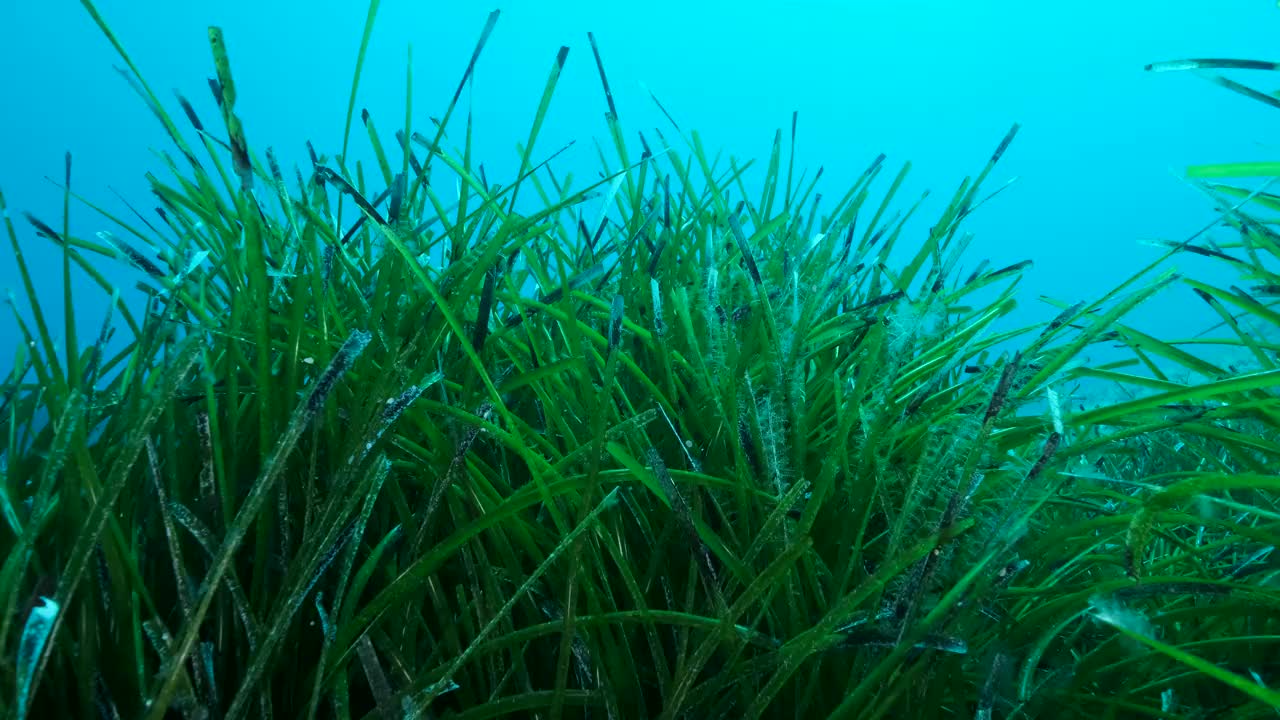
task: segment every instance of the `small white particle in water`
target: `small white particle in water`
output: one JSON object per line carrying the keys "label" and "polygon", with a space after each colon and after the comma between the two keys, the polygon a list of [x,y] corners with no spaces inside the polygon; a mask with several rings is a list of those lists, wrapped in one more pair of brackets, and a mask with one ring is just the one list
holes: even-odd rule
{"label": "small white particle in water", "polygon": [[373,444],[372,442],[368,442],[366,445],[366,450],[371,450]]}
{"label": "small white particle in water", "polygon": [[314,364],[315,360],[311,357],[307,357],[302,359],[302,362],[306,364]]}

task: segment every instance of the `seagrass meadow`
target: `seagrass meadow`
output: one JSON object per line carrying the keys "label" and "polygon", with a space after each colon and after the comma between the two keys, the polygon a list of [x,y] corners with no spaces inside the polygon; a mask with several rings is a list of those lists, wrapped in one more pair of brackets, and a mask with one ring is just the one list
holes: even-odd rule
{"label": "seagrass meadow", "polygon": [[[117,217],[72,186],[68,155],[63,219],[30,217],[1,203],[5,232],[24,283],[16,367],[0,388],[0,715],[11,718],[977,718],[1268,718],[1280,711],[1280,310],[1280,197],[1269,192],[1280,163],[1191,167],[1216,222],[1169,245],[1132,279],[1041,324],[1009,326],[1026,263],[996,269],[969,255],[966,221],[1000,190],[989,179],[1019,130],[995,138],[923,234],[903,231],[922,204],[898,193],[908,169],[877,157],[852,186],[832,192],[794,163],[795,123],[753,162],[723,157],[670,116],[664,128],[624,130],[595,38],[588,38],[610,136],[598,144],[599,174],[582,182],[556,171],[558,150],[537,143],[569,50],[556,54],[514,175],[491,179],[472,152],[471,115],[457,111],[499,14],[490,15],[450,104],[428,121],[407,97],[405,118],[379,121],[356,105],[360,61],[351,90],[346,143],[366,143],[377,162],[356,164],[308,145],[311,166],[286,169],[238,118],[233,38],[208,30],[218,118],[200,117],[187,99],[162,103],[90,0],[82,2],[123,61],[125,75],[163,128],[152,210]],[[1190,287],[1221,320],[1198,344],[1153,337],[1126,323],[1129,313],[1173,286]],[[1220,73],[1270,74],[1280,66],[1241,59],[1156,62],[1149,71],[1194,74],[1280,110],[1280,100]],[[39,241],[60,247],[65,316],[46,315],[22,247]],[[1234,280],[1220,286],[1179,274],[1172,263],[1189,253],[1221,264]],[[101,268],[127,264],[146,302],[128,303]],[[105,231],[73,237],[67,217],[73,203],[98,213]],[[103,315],[98,336],[77,337],[78,311]],[[101,295],[72,298],[72,273],[91,276]],[[1226,347],[1249,360],[1228,366],[1207,350]],[[1115,361],[1086,362],[1085,351],[1116,348]],[[363,34],[362,61],[378,11],[374,0]]]}

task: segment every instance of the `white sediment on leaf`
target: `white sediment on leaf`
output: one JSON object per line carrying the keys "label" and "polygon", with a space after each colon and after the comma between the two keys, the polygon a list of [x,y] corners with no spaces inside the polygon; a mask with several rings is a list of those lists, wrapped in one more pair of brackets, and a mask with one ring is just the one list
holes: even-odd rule
{"label": "white sediment on leaf", "polygon": [[1054,431],[1061,435],[1064,433],[1060,404],[1058,394],[1051,388],[1046,388],[1046,392]]}
{"label": "white sediment on leaf", "polygon": [[1095,617],[1106,624],[1123,628],[1136,634],[1155,639],[1155,629],[1144,615],[1140,612],[1127,607],[1114,597],[1103,595],[1095,595],[1088,600]]}
{"label": "white sediment on leaf", "polygon": [[39,662],[44,646],[49,638],[49,634],[59,610],[59,605],[52,599],[42,596],[39,605],[33,608],[26,622],[20,642],[17,663],[17,684],[18,688],[17,709],[17,717],[21,720],[26,717],[28,697],[33,673]]}

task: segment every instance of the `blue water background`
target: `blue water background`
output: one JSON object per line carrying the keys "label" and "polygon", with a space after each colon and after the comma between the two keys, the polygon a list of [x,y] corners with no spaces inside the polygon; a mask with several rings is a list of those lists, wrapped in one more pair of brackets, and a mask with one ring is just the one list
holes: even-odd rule
{"label": "blue water background", "polygon": [[[506,3],[467,100],[476,123],[475,151],[493,181],[510,180],[557,48],[572,48],[535,159],[575,138],[580,142],[555,165],[585,181],[599,169],[593,138],[607,144],[603,97],[585,33],[596,33],[629,142],[655,126],[676,137],[647,96],[651,89],[685,129],[699,129],[707,146],[765,164],[774,133],[800,111],[797,168],[824,168],[827,197],[838,197],[880,151],[892,163],[881,189],[904,160],[915,165],[897,205],[903,209],[927,188],[934,192],[902,244],[917,244],[963,177],[977,172],[1013,121],[1024,129],[989,183],[992,189],[1016,175],[1020,180],[968,223],[977,234],[967,267],[989,257],[995,268],[1029,258],[1036,263],[1022,287],[1017,323],[1054,316],[1040,294],[1075,302],[1105,292],[1158,254],[1141,240],[1185,238],[1213,218],[1210,202],[1179,178],[1186,164],[1277,158],[1273,129],[1280,114],[1183,73],[1146,74],[1144,63],[1187,57],[1239,57],[1280,60],[1280,12],[1272,2],[1238,0],[1135,0],[1073,3],[807,0],[626,3],[514,0]],[[122,62],[77,1],[4,2],[0,24],[0,181],[55,335],[61,338],[60,252],[17,215],[25,209],[60,229],[62,192],[45,177],[61,178],[64,151],[74,154],[73,188],[121,217],[130,214],[112,189],[145,212],[154,206],[143,173],[166,174],[152,148],[171,150],[158,123],[112,67]],[[214,23],[225,30],[249,142],[259,151],[273,145],[291,179],[293,165],[307,166],[304,139],[331,156],[339,151],[352,73],[367,6],[360,2],[102,0],[98,7],[182,127],[188,127],[169,89],[191,98],[208,128],[222,130],[206,81],[213,73],[205,28]],[[448,103],[492,3],[383,1],[356,107],[370,110],[387,143],[403,121],[407,48],[413,47],[414,130],[424,130]],[[1161,337],[1185,337],[1206,327],[1214,317],[1187,287],[1177,287],[1136,313],[1134,324]],[[104,313],[104,294],[77,270],[76,303],[82,345],[92,341]],[[82,205],[72,203],[71,233],[92,239],[95,231],[120,229]],[[0,253],[0,287],[16,290],[21,314],[30,317],[6,237]],[[0,313],[0,371],[10,368],[18,336],[11,312]],[[126,291],[140,277],[136,271],[102,258],[97,265]],[[1216,266],[1179,258],[1178,267],[1210,279],[1229,280]],[[1247,72],[1231,76],[1269,91],[1280,86],[1280,76]],[[358,116],[352,134],[352,158],[371,158]]]}

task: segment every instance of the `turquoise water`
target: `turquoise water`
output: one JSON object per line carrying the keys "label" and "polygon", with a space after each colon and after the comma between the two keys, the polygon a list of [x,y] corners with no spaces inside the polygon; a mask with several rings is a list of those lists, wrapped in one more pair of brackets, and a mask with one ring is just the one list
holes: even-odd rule
{"label": "turquoise water", "polygon": [[[411,43],[415,126],[420,129],[446,106],[489,11],[499,6],[503,15],[478,67],[471,106],[476,122],[476,150],[492,179],[509,178],[558,47],[570,46],[569,61],[536,154],[543,157],[573,138],[579,141],[556,165],[586,181],[598,169],[592,138],[605,140],[604,102],[585,32],[597,36],[623,122],[629,133],[669,127],[645,92],[653,91],[684,128],[698,128],[707,144],[743,157],[766,158],[774,132],[800,111],[797,167],[826,166],[824,188],[841,192],[879,152],[915,164],[902,203],[931,187],[935,214],[964,175],[977,171],[1012,122],[1024,128],[991,182],[992,188],[1015,176],[1019,181],[973,220],[972,263],[989,256],[996,267],[1029,258],[1037,263],[1024,286],[1020,319],[1047,318],[1055,312],[1036,301],[1041,293],[1073,301],[1101,293],[1156,255],[1141,239],[1182,239],[1212,219],[1211,205],[1178,178],[1187,163],[1273,158],[1273,111],[1181,73],[1145,74],[1144,63],[1187,57],[1242,57],[1280,61],[1280,11],[1270,2],[1176,0],[1074,3],[788,0],[773,2],[697,2],[595,3],[522,0],[506,3],[384,1],[356,107],[368,108],[385,136],[403,123],[406,64]],[[157,122],[116,72],[117,56],[77,1],[7,2],[0,12],[0,178],[11,212],[27,210],[59,228],[63,195],[43,177],[61,177],[64,151],[74,154],[73,188],[115,213],[129,214],[113,190],[147,213],[153,205],[143,174],[163,167],[149,148],[169,149]],[[168,99],[174,87],[192,100],[210,128],[220,128],[206,81],[213,73],[205,28],[213,23],[225,29],[249,141],[258,151],[273,145],[287,170],[305,159],[304,139],[329,156],[339,151],[350,82],[367,6],[357,2],[158,2],[154,0],[104,0],[98,5],[153,87]],[[1189,290],[1180,288],[1139,312],[1140,327],[1167,337],[1183,335],[1211,317]],[[59,253],[21,220],[18,231],[39,278],[49,317],[61,317]],[[82,275],[77,305],[85,337],[96,333],[104,302]],[[85,237],[114,226],[83,206],[73,206],[72,232]],[[16,325],[0,313],[0,364],[11,365]],[[0,266],[0,288],[21,288],[6,242]],[[104,261],[109,278],[131,288],[135,271]],[[357,118],[351,156],[370,157]],[[925,211],[915,231],[924,232],[935,216]],[[1270,90],[1266,77],[1235,76]]]}

